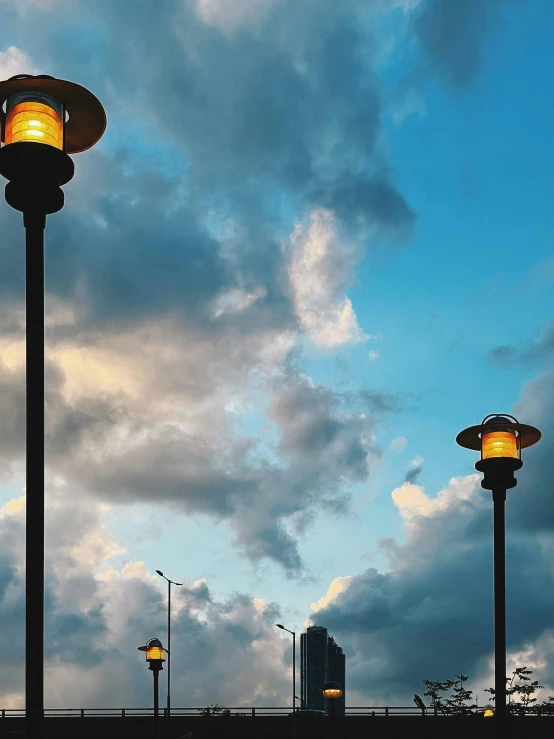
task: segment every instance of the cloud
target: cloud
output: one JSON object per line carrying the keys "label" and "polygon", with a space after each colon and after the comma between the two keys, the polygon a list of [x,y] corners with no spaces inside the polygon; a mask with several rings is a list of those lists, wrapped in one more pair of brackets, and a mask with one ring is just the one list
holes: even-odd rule
{"label": "cloud", "polygon": [[337,600],[340,594],[346,591],[353,578],[352,576],[337,577],[332,581],[325,596],[321,598],[316,602],[311,604],[312,611],[316,612],[326,607],[331,603]]}
{"label": "cloud", "polygon": [[417,401],[417,395],[410,392],[385,392],[365,387],[360,392],[360,397],[364,402],[369,411],[373,413],[382,413],[401,412],[409,408],[408,402]]}
{"label": "cloud", "polygon": [[418,478],[422,471],[423,467],[423,459],[421,456],[417,456],[414,460],[411,461],[409,470],[406,473],[404,482],[412,484],[416,483]]}
{"label": "cloud", "polygon": [[512,345],[500,345],[489,350],[488,355],[489,360],[495,365],[507,367],[523,364],[539,363],[551,358],[554,353],[554,320],[550,319],[542,324],[540,329],[539,336],[532,339],[523,341],[518,344]]}
{"label": "cloud", "polygon": [[0,51],[0,80],[5,80],[23,72],[29,74],[38,74],[37,69],[32,63],[29,57],[22,50],[15,46],[10,46],[4,51]]}
{"label": "cloud", "polygon": [[259,23],[268,13],[275,0],[234,0],[230,2],[226,0],[196,0],[197,13],[204,23],[220,28],[223,32],[232,32],[243,26]]}
{"label": "cloud", "polygon": [[394,452],[403,452],[406,447],[408,442],[404,437],[400,436],[392,440],[389,445],[388,449]]}
{"label": "cloud", "polygon": [[[362,700],[374,705],[408,705],[423,679],[440,680],[451,678],[461,670],[471,678],[469,687],[481,689],[493,685],[492,562],[492,507],[489,495],[480,489],[478,474],[454,479],[433,499],[418,485],[406,482],[391,495],[404,521],[403,543],[383,538],[379,546],[389,562],[383,574],[372,568],[352,577],[345,592],[317,612],[318,621],[330,629],[347,654],[349,690]],[[522,534],[510,524],[507,531],[507,574],[508,652],[510,665],[518,655],[538,655],[542,645],[549,645],[542,662],[536,658],[537,678],[552,692],[553,679],[551,610],[554,605],[551,553],[538,546],[535,537]]]}
{"label": "cloud", "polygon": [[342,344],[363,342],[368,338],[358,325],[351,301],[344,296],[347,286],[352,280],[354,265],[359,255],[355,245],[340,237],[337,231],[336,219],[331,211],[319,210],[311,213],[309,226],[297,225],[291,237],[291,262],[289,272],[296,309],[301,323],[315,345],[331,348]]}
{"label": "cloud", "polygon": [[456,86],[465,87],[472,81],[479,70],[482,62],[483,50],[486,46],[490,34],[503,24],[501,9],[511,4],[514,0],[427,0],[423,0],[415,10],[413,17],[413,27],[418,38],[423,52],[427,58],[430,71],[439,74]]}
{"label": "cloud", "polygon": [[[381,112],[379,82],[373,71],[371,31],[360,15],[363,3],[277,2],[168,2],[136,14],[134,1],[88,3],[77,1],[26,15],[24,25],[8,15],[6,34],[18,32],[18,50],[31,49],[41,72],[72,78],[94,91],[105,104],[110,127],[98,146],[78,158],[75,177],[66,188],[66,209],[49,219],[46,234],[46,283],[48,292],[47,459],[49,471],[81,494],[103,502],[146,503],[162,488],[161,504],[230,523],[237,547],[255,563],[266,556],[281,563],[289,575],[303,571],[298,538],[319,509],[347,510],[350,499],[341,486],[366,480],[379,453],[374,414],[386,410],[393,400],[384,394],[344,396],[289,370],[289,355],[306,333],[318,346],[333,347],[365,339],[347,292],[358,260],[381,229],[399,234],[413,222],[413,213],[394,185],[379,142]],[[2,236],[0,380],[6,477],[19,473],[23,456],[23,328],[24,269],[20,215],[2,207],[0,214]],[[248,407],[269,424],[272,433],[260,438],[246,433],[242,417]],[[8,45],[5,59],[24,63]]]}
{"label": "cloud", "polygon": [[[99,707],[114,705],[147,705],[151,695],[151,681],[143,658],[136,648],[154,634],[165,640],[167,609],[164,584],[141,562],[128,561],[117,567],[109,562],[121,550],[106,528],[105,514],[97,503],[76,498],[70,489],[49,485],[46,498],[45,695],[46,707],[65,705]],[[216,701],[229,705],[283,705],[290,685],[281,665],[286,655],[273,627],[280,614],[276,605],[238,592],[221,601],[211,592],[206,581],[186,582],[172,594],[173,617],[172,622],[172,681],[174,704],[205,706]],[[0,510],[0,604],[5,659],[0,667],[0,691],[14,708],[23,707],[24,601],[24,511],[21,498],[10,501]]]}
{"label": "cloud", "polygon": [[554,509],[552,502],[550,481],[554,472],[552,461],[552,441],[554,437],[553,410],[554,371],[551,365],[523,388],[519,401],[511,411],[521,423],[527,423],[539,428],[543,437],[535,446],[522,450],[523,469],[517,473],[518,483],[506,506],[506,518],[510,526],[533,535],[545,534],[550,536],[554,531]]}
{"label": "cloud", "polygon": [[400,124],[407,118],[412,115],[416,115],[423,118],[426,114],[426,106],[424,98],[415,90],[411,90],[406,95],[403,100],[397,103],[392,110],[392,117],[395,124]]}

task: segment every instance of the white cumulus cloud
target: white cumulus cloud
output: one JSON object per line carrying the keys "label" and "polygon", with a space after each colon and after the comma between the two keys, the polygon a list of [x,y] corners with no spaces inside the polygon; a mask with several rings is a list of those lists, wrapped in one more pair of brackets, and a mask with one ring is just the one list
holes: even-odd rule
{"label": "white cumulus cloud", "polygon": [[291,236],[291,249],[292,253],[289,274],[296,311],[302,325],[314,344],[329,348],[343,344],[363,342],[368,338],[360,328],[351,301],[345,294],[348,285],[351,281],[358,254],[357,248],[350,240],[340,234],[336,218],[330,210],[318,209],[311,213],[309,224],[297,224]]}
{"label": "white cumulus cloud", "polygon": [[4,51],[0,51],[0,80],[6,80],[13,76],[20,74],[38,74],[37,70],[32,63],[29,57],[22,50],[15,46],[10,46]]}

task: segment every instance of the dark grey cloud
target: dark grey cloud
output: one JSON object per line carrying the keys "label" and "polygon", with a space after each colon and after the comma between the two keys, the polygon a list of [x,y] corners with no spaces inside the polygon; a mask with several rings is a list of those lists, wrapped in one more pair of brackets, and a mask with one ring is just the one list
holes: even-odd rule
{"label": "dark grey cloud", "polygon": [[491,362],[502,367],[506,367],[536,363],[540,363],[551,358],[554,352],[554,320],[550,319],[543,324],[540,329],[539,335],[530,340],[526,340],[514,345],[500,345],[489,350],[488,357]]}
{"label": "dark grey cloud", "polygon": [[[406,519],[404,544],[385,538],[379,544],[388,560],[390,570],[383,575],[373,568],[353,579],[348,590],[324,611],[318,612],[318,621],[332,629],[339,642],[350,650],[349,681],[351,688],[369,695],[378,703],[394,700],[408,701],[423,679],[442,680],[462,671],[486,688],[493,683],[489,665],[492,652],[492,503],[490,493],[481,489],[478,477],[455,480],[433,501],[418,498],[412,487],[401,487],[396,499]],[[551,687],[554,682],[554,654],[550,615],[552,608],[553,576],[551,564],[554,547],[554,509],[551,481],[554,475],[552,440],[554,436],[554,373],[551,366],[525,386],[518,403],[511,410],[520,421],[538,426],[544,436],[538,444],[522,452],[523,468],[517,473],[518,485],[507,493],[506,510],[508,656],[524,652],[526,660],[532,660],[540,683]],[[416,483],[419,464],[407,473],[405,482]]]}
{"label": "dark grey cloud", "polygon": [[[268,351],[302,332],[290,283],[291,250],[283,247],[298,222],[320,207],[332,209],[342,228],[353,231],[360,244],[379,227],[403,232],[415,217],[395,185],[379,144],[381,109],[379,84],[373,69],[374,44],[363,1],[285,0],[269,4],[254,22],[240,24],[234,32],[199,14],[197,2],[133,0],[87,2],[62,0],[45,10],[7,15],[0,39],[23,50],[41,70],[88,86],[105,104],[110,127],[102,144],[76,158],[76,178],[66,186],[66,208],[47,220],[46,285],[51,298],[61,301],[74,317],[56,322],[47,330],[47,347],[51,354],[46,387],[48,465],[83,493],[130,504],[155,499],[231,522],[238,546],[254,561],[267,557],[279,561],[291,575],[303,571],[297,540],[317,510],[347,511],[350,502],[342,486],[366,481],[379,450],[374,439],[376,413],[387,412],[395,402],[373,391],[347,398],[288,371],[269,392],[267,415],[275,431],[275,442],[239,436],[221,406],[268,370],[284,364],[282,355],[267,361]],[[23,237],[20,216],[0,207],[2,266],[0,284],[7,334],[22,337],[13,310],[23,299]],[[0,399],[7,421],[5,454],[15,459],[22,450],[22,371],[7,371],[0,378]],[[114,377],[109,389],[92,387],[103,373]],[[338,248],[333,258],[338,264],[344,255]]]}
{"label": "dark grey cloud", "polygon": [[420,458],[416,458],[411,464],[405,476],[404,481],[409,483],[416,484],[421,473],[423,469],[423,460]]}
{"label": "dark grey cloud", "polygon": [[[274,205],[284,196],[300,209],[308,203],[334,202],[347,222],[362,213],[378,222],[401,224],[412,215],[383,173],[374,175],[380,112],[379,91],[371,69],[371,37],[357,15],[360,2],[279,2],[272,5],[262,24],[231,35],[200,20],[195,2],[142,3],[140,12],[134,2],[111,3],[59,3],[46,13],[37,12],[11,18],[11,37],[57,74],[67,76],[68,69],[104,99],[111,124],[124,132],[130,118],[152,127],[151,137],[167,138],[186,161],[186,204],[168,217],[163,211],[177,193],[177,180],[168,180],[124,149],[112,153],[112,162],[94,152],[85,154],[76,170],[86,167],[95,175],[87,179],[86,199],[96,205],[93,215],[104,220],[70,218],[70,208],[50,221],[57,250],[51,254],[49,277],[65,295],[83,278],[96,296],[95,312],[122,315],[173,301],[178,290],[183,301],[202,299],[202,289],[217,291],[226,275],[217,247],[198,223],[211,206],[238,219],[245,228],[245,240],[254,239],[256,251],[241,243],[245,274],[255,270],[265,282],[272,282],[275,245],[270,226],[282,225],[283,219]],[[68,189],[68,205],[72,200],[73,182]]]}
{"label": "dark grey cloud", "polygon": [[515,528],[535,534],[546,533],[551,535],[554,531],[554,501],[552,495],[552,483],[554,471],[554,372],[551,366],[526,385],[517,404],[512,410],[518,421],[538,427],[542,434],[541,440],[533,447],[522,450],[523,467],[517,474],[518,486],[508,493],[506,512],[507,521]]}
{"label": "dark grey cloud", "polygon": [[386,392],[364,387],[359,394],[360,399],[364,401],[367,405],[368,410],[373,413],[382,413],[403,412],[411,408],[410,403],[417,402],[418,395],[406,392]]}
{"label": "dark grey cloud", "polygon": [[[278,425],[279,437],[275,449],[279,462],[274,462],[253,438],[231,440],[225,433],[221,438],[187,434],[175,424],[159,424],[155,429],[132,418],[128,446],[115,443],[121,427],[114,423],[111,431],[104,425],[104,438],[99,438],[93,422],[85,433],[80,449],[58,465],[58,469],[75,481],[75,485],[108,501],[119,503],[148,502],[155,493],[157,501],[176,504],[187,512],[208,514],[219,520],[228,520],[236,535],[236,543],[252,561],[270,558],[280,563],[290,575],[302,574],[304,565],[298,551],[298,538],[313,513],[327,506],[336,512],[348,510],[350,496],[341,491],[342,484],[366,481],[381,451],[373,437],[374,420],[345,405],[343,396],[315,384],[291,369],[288,377],[276,387],[266,415]],[[286,528],[288,520],[293,520],[294,535]]]}
{"label": "dark grey cloud", "polygon": [[446,78],[456,86],[465,87],[472,81],[480,68],[490,34],[503,25],[502,10],[512,5],[515,0],[423,0],[414,13],[413,26],[418,38],[423,52],[427,58],[430,70]]}
{"label": "dark grey cloud", "polygon": [[[349,509],[351,495],[342,491],[343,484],[365,482],[382,452],[375,440],[376,416],[367,412],[367,387],[362,394],[333,392],[325,386],[316,384],[290,365],[288,371],[265,388],[270,402],[264,413],[278,432],[274,443],[251,437],[234,437],[230,421],[217,406],[205,409],[191,432],[156,408],[156,403],[166,404],[169,398],[179,397],[181,377],[161,379],[154,399],[135,398],[125,391],[76,394],[72,389],[71,367],[80,372],[72,357],[80,358],[83,348],[76,346],[64,370],[54,358],[47,362],[45,378],[46,437],[45,446],[48,471],[63,478],[81,495],[91,494],[110,502],[132,504],[155,500],[180,507],[185,512],[206,514],[229,522],[236,535],[236,543],[254,563],[266,557],[279,562],[290,575],[301,575],[304,565],[298,551],[299,538],[319,510],[343,513]],[[0,385],[3,414],[3,457],[8,464],[21,463],[24,455],[24,370],[20,364],[15,369],[3,368]],[[115,371],[122,356],[133,366],[135,353],[141,349],[141,336],[121,345],[113,368],[107,360],[100,368],[107,373]],[[164,369],[154,361],[153,368],[164,376]],[[180,358],[173,348],[171,364]]]}
{"label": "dark grey cloud", "polygon": [[0,453],[4,469],[3,478],[8,477],[13,473],[12,466],[24,453],[25,437],[25,377],[22,371],[14,372],[5,365],[0,364],[0,416],[2,420],[0,427]]}
{"label": "dark grey cloud", "polygon": [[[47,501],[46,536],[48,544],[45,589],[45,706],[67,706],[112,707],[117,694],[117,705],[147,705],[151,697],[151,677],[138,646],[154,635],[166,642],[167,606],[163,584],[141,563],[125,562],[107,578],[100,576],[109,564],[109,550],[113,543],[104,528],[97,504],[77,501],[71,493],[49,488]],[[273,625],[281,616],[275,603],[264,603],[238,592],[222,600],[216,599],[204,580],[192,583],[183,578],[184,586],[175,590],[172,599],[172,669],[174,705],[245,704],[281,705],[288,692],[289,681],[281,666],[285,651]],[[0,515],[0,611],[2,652],[5,658],[0,668],[0,693],[21,697],[17,707],[23,706],[24,676],[24,578],[19,576],[24,564],[24,510],[15,511],[13,506]],[[56,535],[63,525],[63,536]]]}
{"label": "dark grey cloud", "polygon": [[[376,705],[396,704],[407,706],[424,679],[445,680],[462,671],[474,681],[491,681],[488,663],[493,653],[492,506],[488,495],[480,490],[477,477],[473,480],[451,482],[432,509],[418,507],[414,496],[411,510],[404,504],[406,519],[405,542],[400,544],[392,540],[381,540],[380,545],[388,560],[389,570],[384,575],[372,568],[353,578],[348,589],[324,610],[318,611],[317,620],[332,631],[339,644],[349,650],[349,688],[367,696]],[[507,574],[508,654],[520,652],[547,638],[551,627],[550,613],[553,606],[553,577],[550,565],[550,554],[540,547],[535,536],[523,535],[510,525],[507,534]],[[538,677],[553,676],[551,665],[542,669]]]}

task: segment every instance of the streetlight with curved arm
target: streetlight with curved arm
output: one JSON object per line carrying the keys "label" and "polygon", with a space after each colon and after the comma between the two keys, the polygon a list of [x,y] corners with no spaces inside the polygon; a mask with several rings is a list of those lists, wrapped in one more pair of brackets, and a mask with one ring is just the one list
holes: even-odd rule
{"label": "streetlight with curved arm", "polygon": [[172,581],[165,576],[162,571],[156,569],[156,573],[166,580],[168,583],[168,648],[167,653],[168,653],[167,676],[167,716],[170,716],[170,678],[171,674],[170,670],[171,662],[171,586],[172,584],[180,586],[184,584]]}

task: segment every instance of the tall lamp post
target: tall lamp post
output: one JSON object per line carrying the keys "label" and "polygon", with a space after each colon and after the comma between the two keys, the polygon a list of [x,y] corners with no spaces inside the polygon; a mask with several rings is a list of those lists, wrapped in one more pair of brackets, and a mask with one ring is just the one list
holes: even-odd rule
{"label": "tall lamp post", "polygon": [[295,693],[296,669],[296,636],[295,632],[287,629],[281,624],[276,624],[277,627],[290,633],[293,637],[293,686],[292,690],[293,704],[293,716],[296,712],[296,697]]}
{"label": "tall lamp post", "polygon": [[504,414],[491,414],[485,418],[481,424],[467,428],[458,434],[456,441],[460,446],[481,452],[481,459],[475,464],[476,470],[485,473],[480,485],[485,489],[492,491],[493,508],[494,594],[494,638],[495,660],[495,704],[494,717],[496,721],[498,739],[503,739],[504,734],[506,707],[506,621],[505,590],[505,510],[506,490],[515,487],[517,483],[514,472],[522,467],[521,450],[538,442],[542,433],[534,427],[519,423],[515,417]]}
{"label": "tall lamp post", "polygon": [[169,580],[159,569],[155,572],[168,582],[168,651],[167,649],[168,656],[167,691],[167,716],[170,716],[170,680],[171,674],[170,670],[171,662],[171,586],[172,584],[180,586],[183,583],[179,583]]}
{"label": "tall lamp post", "polygon": [[293,666],[292,673],[293,671],[292,692],[292,702],[293,706],[292,725],[292,736],[295,737],[296,735],[296,691],[295,687],[296,681],[296,632],[287,629],[281,624],[276,624],[277,627],[290,633],[293,637]]}
{"label": "tall lamp post", "polygon": [[154,715],[155,735],[157,738],[158,732],[159,700],[159,686],[158,681],[159,675],[159,671],[163,670],[164,654],[165,650],[160,640],[156,638],[152,638],[143,646],[139,646],[137,650],[146,652],[146,660],[149,664],[149,670],[153,671],[154,707]]}
{"label": "tall lamp post", "polygon": [[60,187],[73,179],[74,165],[69,155],[86,150],[98,141],[107,126],[103,106],[93,94],[80,85],[46,76],[18,75],[0,83],[0,124],[2,146],[0,150],[0,174],[9,181],[5,189],[6,203],[22,213],[26,236],[26,567],[25,698],[27,737],[41,737],[44,709],[44,233],[47,215],[58,212],[64,206],[64,194]]}

